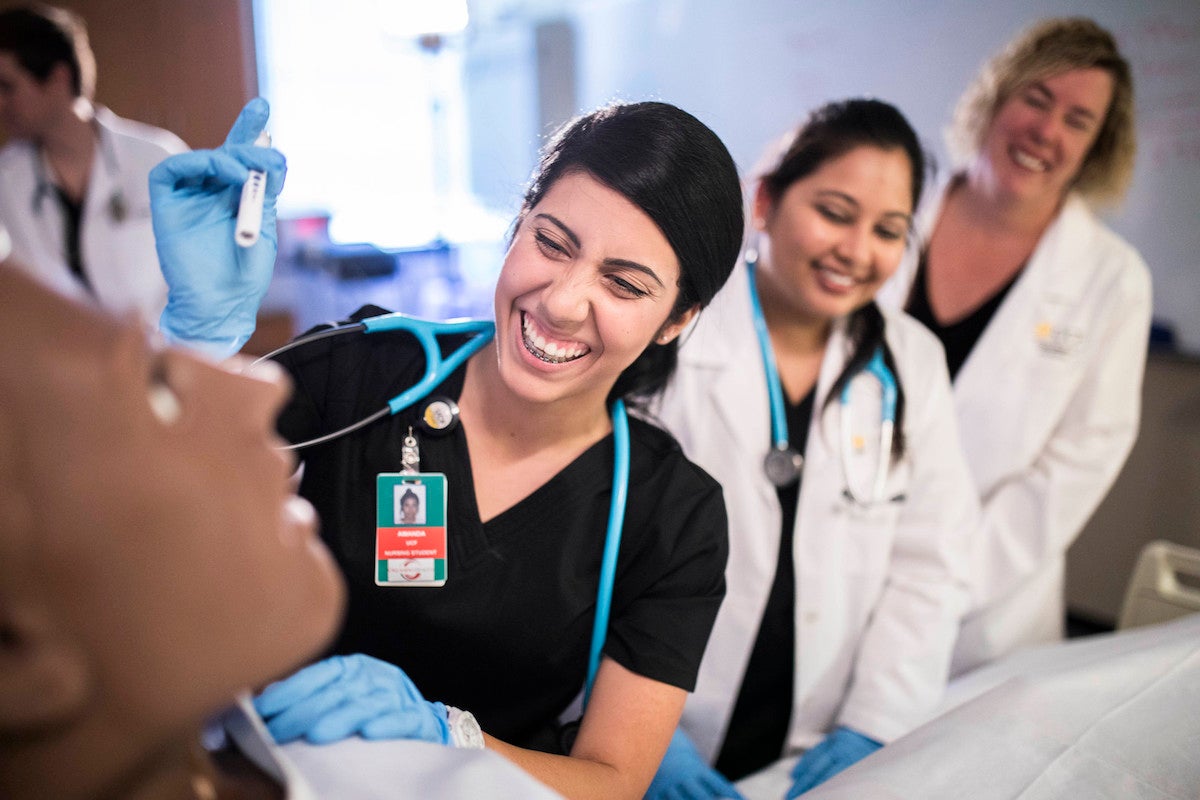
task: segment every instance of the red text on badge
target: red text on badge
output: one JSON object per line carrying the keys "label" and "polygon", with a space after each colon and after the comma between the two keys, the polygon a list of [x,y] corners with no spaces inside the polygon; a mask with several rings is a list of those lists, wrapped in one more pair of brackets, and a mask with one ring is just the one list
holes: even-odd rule
{"label": "red text on badge", "polygon": [[446,555],[446,540],[445,527],[406,528],[390,527],[379,527],[377,531],[377,559],[436,558],[444,559]]}

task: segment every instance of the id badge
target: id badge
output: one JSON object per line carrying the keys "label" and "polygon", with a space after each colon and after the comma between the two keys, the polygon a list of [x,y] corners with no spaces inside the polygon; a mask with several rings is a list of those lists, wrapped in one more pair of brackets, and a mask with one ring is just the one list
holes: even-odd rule
{"label": "id badge", "polygon": [[377,476],[376,586],[435,587],[444,585],[446,580],[448,553],[446,529],[446,476],[440,473],[384,473]]}

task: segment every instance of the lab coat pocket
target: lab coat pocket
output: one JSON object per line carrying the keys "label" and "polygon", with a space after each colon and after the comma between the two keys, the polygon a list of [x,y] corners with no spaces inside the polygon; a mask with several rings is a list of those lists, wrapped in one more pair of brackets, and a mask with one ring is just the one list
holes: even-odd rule
{"label": "lab coat pocket", "polygon": [[892,541],[901,510],[905,501],[903,495],[889,495],[884,499],[876,502],[864,503],[843,495],[837,502],[834,508],[835,519],[840,522],[834,527],[841,528],[842,562],[845,573],[869,578],[873,584],[877,576],[880,581],[887,566]]}

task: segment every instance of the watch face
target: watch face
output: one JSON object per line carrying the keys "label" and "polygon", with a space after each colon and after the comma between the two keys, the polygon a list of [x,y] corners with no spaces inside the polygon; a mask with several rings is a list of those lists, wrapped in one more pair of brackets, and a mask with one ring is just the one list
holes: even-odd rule
{"label": "watch face", "polygon": [[452,736],[455,746],[464,749],[482,749],[485,745],[482,730],[472,713],[451,708],[449,721]]}

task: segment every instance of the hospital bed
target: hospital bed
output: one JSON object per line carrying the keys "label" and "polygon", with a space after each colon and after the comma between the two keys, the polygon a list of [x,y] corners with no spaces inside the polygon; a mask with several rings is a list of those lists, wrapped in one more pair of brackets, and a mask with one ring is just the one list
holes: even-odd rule
{"label": "hospital bed", "polygon": [[[1200,552],[1163,543],[1152,543],[1143,553],[1127,591],[1120,630],[1027,649],[957,679],[948,688],[944,702],[930,721],[803,796],[808,800],[994,799],[1107,798],[1125,800],[1200,800],[1200,610],[1200,593],[1192,579],[1200,574]],[[748,800],[782,799],[790,784],[791,757],[737,784]]]}

